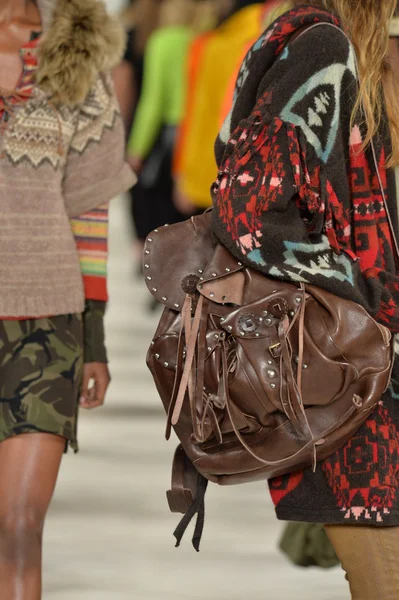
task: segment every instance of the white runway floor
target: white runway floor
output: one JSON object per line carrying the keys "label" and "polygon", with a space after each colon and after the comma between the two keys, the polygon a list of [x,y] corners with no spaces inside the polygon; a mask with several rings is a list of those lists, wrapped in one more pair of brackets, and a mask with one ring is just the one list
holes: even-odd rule
{"label": "white runway floor", "polygon": [[225,489],[210,487],[207,497],[207,517],[201,554],[197,555],[191,547],[189,535],[180,549],[175,549],[172,534],[178,517],[169,513],[164,495],[169,483],[171,458],[176,444],[164,441],[164,416],[145,364],[145,353],[156,323],[156,317],[147,314],[144,308],[149,296],[143,286],[133,278],[132,271],[128,213],[123,200],[116,200],[112,210],[110,277],[111,304],[107,319],[107,331],[113,381],[106,408],[97,412],[82,415],[80,423],[80,454],[76,457],[71,454],[65,458],[56,494],[46,528],[45,545],[45,600],[293,600],[348,600],[348,593],[341,571],[300,570],[292,567],[276,549],[282,525],[276,521],[265,484]]}

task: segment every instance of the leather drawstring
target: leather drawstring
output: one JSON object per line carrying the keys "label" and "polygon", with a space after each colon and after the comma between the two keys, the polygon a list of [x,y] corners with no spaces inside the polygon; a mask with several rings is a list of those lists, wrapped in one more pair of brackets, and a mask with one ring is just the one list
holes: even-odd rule
{"label": "leather drawstring", "polygon": [[[280,371],[280,386],[281,402],[288,417],[299,434],[305,439],[307,443],[312,442],[311,454],[311,458],[313,470],[315,470],[317,461],[316,450],[314,442],[314,437],[308,422],[302,397],[302,378],[304,359],[304,339],[305,323],[306,301],[306,292],[304,284],[301,284],[302,298],[300,308],[289,325],[284,325],[284,320],[279,327],[279,336],[281,348]],[[292,362],[292,351],[288,337],[297,320],[299,321],[298,326],[298,343],[297,374],[296,379],[293,371]],[[283,385],[283,374],[285,374],[287,385]]]}
{"label": "leather drawstring", "polygon": [[[198,423],[197,414],[201,415],[203,408],[203,399],[205,371],[205,364],[207,347],[206,343],[206,339],[208,319],[208,306],[209,302],[207,298],[203,298],[203,302],[200,320],[197,348],[197,355],[196,382],[194,396],[192,403],[195,414],[197,425],[196,431],[193,432],[197,434],[197,441],[201,443],[205,441],[204,434],[204,418]],[[197,402],[199,402],[200,406],[197,406]]]}
{"label": "leather drawstring", "polygon": [[184,354],[185,332],[186,331],[185,324],[191,318],[192,308],[192,297],[188,294],[182,307],[181,318],[182,324],[180,328],[178,344],[177,358],[176,371],[172,393],[171,400],[168,411],[166,430],[165,436],[168,441],[170,438],[172,426],[172,415],[174,411],[181,380],[183,370]]}
{"label": "leather drawstring", "polygon": [[209,395],[205,400],[203,414],[201,424],[202,432],[204,432],[205,421],[207,417],[210,419],[216,439],[219,444],[222,444],[223,438],[219,423],[212,405],[211,398]]}
{"label": "leather drawstring", "polygon": [[[304,342],[305,320],[306,302],[305,293],[305,289],[303,284],[301,284],[301,288],[303,291],[303,297],[299,313],[299,320],[298,343],[298,360],[297,379],[298,391],[301,398],[302,398],[302,376],[304,353]],[[301,403],[303,407],[303,402],[301,402]]]}
{"label": "leather drawstring", "polygon": [[197,305],[192,324],[191,323],[186,312],[182,325],[186,332],[186,357],[182,376],[173,412],[171,418],[171,424],[175,425],[178,423],[183,406],[184,400],[189,383],[192,366],[194,361],[196,345],[197,345],[197,336],[200,328],[202,309],[204,300],[202,295],[200,295]]}
{"label": "leather drawstring", "polygon": [[[193,301],[191,296],[187,295],[182,309],[181,326],[179,335],[178,354],[175,379],[168,414],[166,433],[166,439],[170,438],[172,424],[176,425],[180,417],[187,391],[188,392],[193,430],[196,440],[200,442],[204,441],[203,436],[203,421],[199,422],[198,415],[203,409],[204,366],[206,355],[206,345],[207,307],[208,301],[200,295],[193,319],[192,314]],[[183,368],[184,344],[186,348],[186,356]],[[196,357],[196,349],[198,354]]]}

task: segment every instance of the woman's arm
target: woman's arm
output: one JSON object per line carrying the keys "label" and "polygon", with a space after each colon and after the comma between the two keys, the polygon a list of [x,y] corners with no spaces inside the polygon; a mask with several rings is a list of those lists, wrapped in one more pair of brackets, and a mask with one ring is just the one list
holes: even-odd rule
{"label": "woman's arm", "polygon": [[107,303],[102,301],[94,300],[86,300],[85,310],[83,316],[84,340],[84,363],[98,363],[107,364],[108,360],[105,342],[104,320]]}
{"label": "woman's arm", "polygon": [[[107,271],[108,243],[108,205],[98,209],[94,209],[78,218],[71,220],[71,226],[75,239],[79,257],[86,298],[85,310],[83,314],[84,366],[84,376],[81,393],[80,404],[82,408],[93,408],[101,405],[104,401],[110,378],[105,340],[104,319],[108,296],[106,279]],[[95,383],[94,392],[90,386],[91,379]]]}
{"label": "woman's arm", "polygon": [[[128,190],[135,183],[136,178],[125,161],[125,145],[124,128],[110,75],[100,75],[80,112],[67,156],[63,184],[64,199],[67,213],[71,220],[71,227],[75,238],[80,261],[86,300],[86,310],[83,316],[85,341],[85,359],[84,379],[82,388],[81,407],[92,408],[102,404],[110,380],[104,343],[103,316],[107,299],[106,272],[108,231],[108,202],[115,196]],[[94,380],[94,388],[89,387],[90,380]]]}

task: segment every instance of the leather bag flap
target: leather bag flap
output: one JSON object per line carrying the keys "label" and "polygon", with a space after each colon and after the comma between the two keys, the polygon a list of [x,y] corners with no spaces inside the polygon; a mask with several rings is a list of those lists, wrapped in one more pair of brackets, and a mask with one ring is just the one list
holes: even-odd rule
{"label": "leather bag flap", "polygon": [[160,227],[152,232],[146,239],[143,258],[143,270],[147,286],[150,292],[159,302],[172,309],[178,310],[182,307],[187,292],[195,291],[202,275],[214,252],[214,245],[211,234],[211,212],[208,212],[178,224]]}
{"label": "leather bag flap", "polygon": [[203,273],[202,278],[197,287],[198,291],[206,297],[216,303],[241,305],[243,301],[246,278],[244,272],[245,266],[234,258],[232,254],[221,245],[217,245],[215,249],[212,257]]}

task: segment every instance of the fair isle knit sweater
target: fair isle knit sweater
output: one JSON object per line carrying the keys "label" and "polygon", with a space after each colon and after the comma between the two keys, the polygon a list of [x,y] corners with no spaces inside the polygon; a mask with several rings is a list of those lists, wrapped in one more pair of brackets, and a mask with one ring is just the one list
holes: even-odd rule
{"label": "fair isle knit sweater", "polygon": [[[354,49],[339,28],[339,20],[330,13],[307,5],[293,10],[277,20],[253,46],[244,61],[238,78],[234,104],[217,140],[216,154],[220,172],[214,191],[214,231],[219,240],[240,260],[276,279],[314,284],[337,295],[362,304],[370,314],[395,333],[399,333],[399,277],[395,265],[393,243],[377,175],[379,171],[393,222],[397,227],[397,196],[394,173],[385,167],[391,144],[385,118],[376,145],[378,172],[370,150],[363,151],[363,129],[361,123],[350,123],[357,89]],[[382,526],[399,526],[399,356],[397,352],[390,386],[375,411],[347,444],[313,470],[306,469],[270,481],[270,489],[278,517],[285,520]],[[289,43],[295,33],[316,22],[321,24]]]}
{"label": "fair isle knit sweater", "polygon": [[[78,252],[86,300],[92,300],[106,302],[108,298],[106,277],[107,273],[108,243],[108,205],[94,210],[71,220],[71,226]],[[41,35],[33,34],[30,41],[21,48],[20,52],[23,68],[16,90],[6,98],[0,96],[0,121],[5,127],[10,114],[7,110],[7,103],[13,105],[26,101],[31,98],[34,90],[36,74],[38,66],[38,49]],[[18,316],[22,319],[27,317]]]}
{"label": "fair isle knit sweater", "polygon": [[43,26],[43,35],[36,49],[32,48],[31,53],[39,52],[33,88],[29,98],[21,98],[8,113],[5,129],[0,138],[0,219],[2,225],[0,279],[0,315],[5,318],[35,317],[83,312],[86,299],[106,300],[105,272],[107,216],[104,207],[108,201],[134,184],[136,178],[124,161],[124,139],[122,122],[108,71],[118,60],[124,45],[119,27],[106,13],[103,3],[92,0],[38,0]]}

